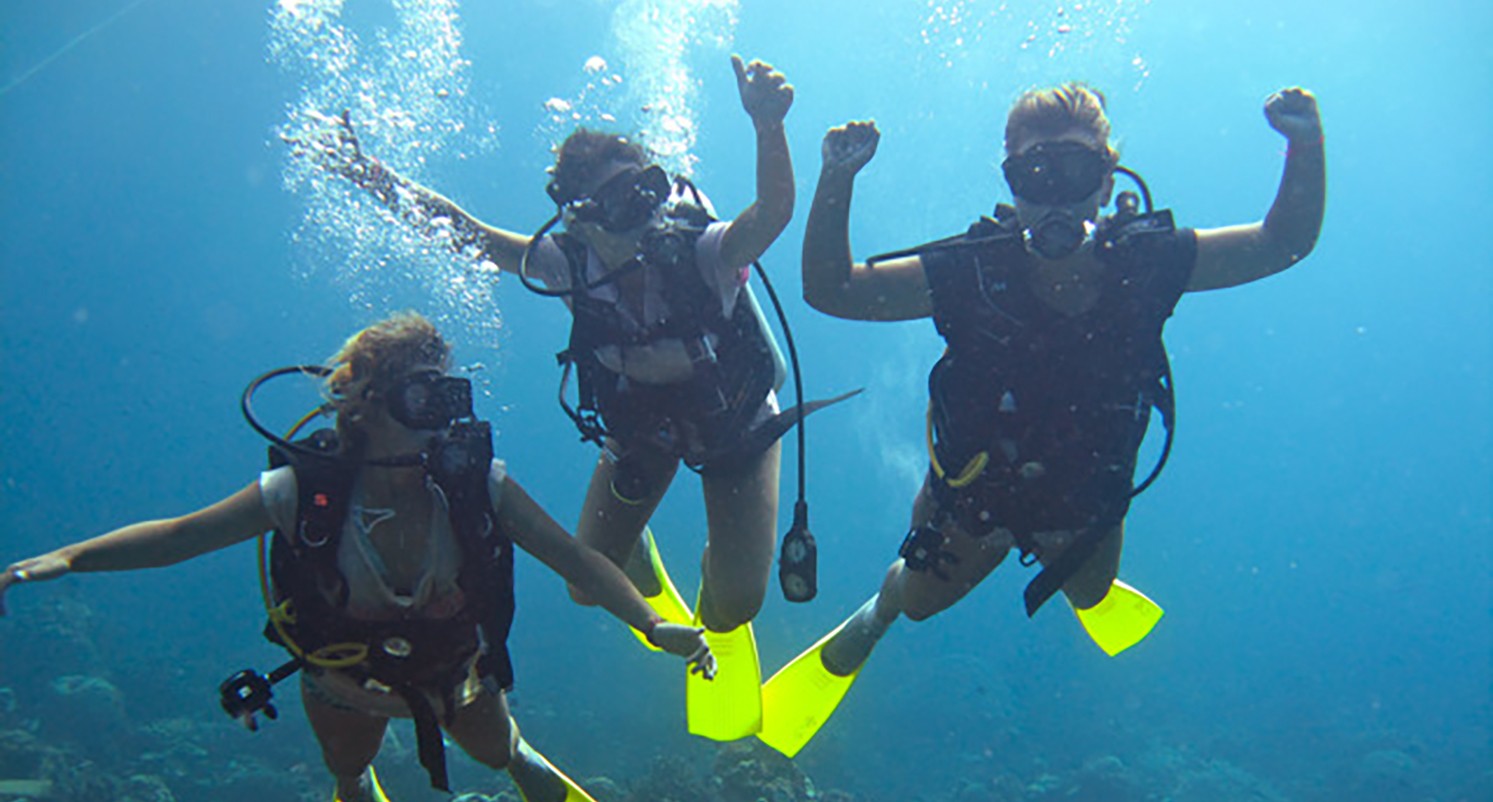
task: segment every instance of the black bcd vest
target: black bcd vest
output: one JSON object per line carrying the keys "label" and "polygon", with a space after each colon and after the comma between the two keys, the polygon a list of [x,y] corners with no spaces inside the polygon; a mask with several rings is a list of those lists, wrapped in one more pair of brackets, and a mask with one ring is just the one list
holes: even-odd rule
{"label": "black bcd vest", "polygon": [[[968,533],[979,535],[998,525],[1013,531],[1023,552],[1035,552],[1032,533],[1051,530],[1106,531],[1128,512],[1138,451],[1154,407],[1161,411],[1169,431],[1173,414],[1170,377],[1161,331],[1187,284],[1196,254],[1194,235],[1174,228],[1169,210],[1139,215],[1124,221],[1104,220],[1095,242],[1103,264],[1099,298],[1092,308],[1073,316],[1060,312],[1033,294],[1030,283],[1032,260],[1013,215],[1003,207],[994,218],[982,218],[965,233],[918,250],[928,282],[935,324],[948,346],[929,374],[930,410],[935,455],[946,475],[934,485],[943,509],[956,516]],[[954,489],[949,482],[983,452],[988,461],[979,476]]]}
{"label": "black bcd vest", "polygon": [[[281,625],[307,655],[329,645],[351,643],[367,646],[366,660],[341,670],[363,680],[372,680],[392,690],[409,704],[415,717],[421,761],[438,789],[446,785],[441,736],[426,693],[444,699],[447,716],[456,708],[455,695],[466,678],[469,661],[477,654],[477,673],[486,686],[497,689],[511,688],[514,678],[506,642],[515,613],[512,542],[497,528],[486,484],[492,458],[490,427],[484,422],[458,424],[441,447],[435,448],[426,471],[445,496],[462,561],[457,581],[466,602],[462,610],[447,620],[414,619],[372,622],[351,618],[346,612],[347,588],[336,562],[354,483],[360,470],[380,470],[338,457],[337,437],[331,429],[318,430],[294,445],[325,453],[324,458],[270,446],[270,468],[289,465],[295,473],[298,499],[295,532],[274,531],[270,549],[270,575],[275,604],[289,603],[295,621]],[[265,627],[265,637],[289,649],[271,623]]]}
{"label": "black bcd vest", "polygon": [[[776,381],[775,354],[752,307],[742,298],[729,317],[723,314],[717,294],[706,284],[698,269],[695,245],[711,218],[698,207],[683,203],[664,225],[644,236],[639,259],[660,272],[662,296],[669,316],[644,327],[624,318],[616,304],[579,291],[570,296],[573,321],[568,347],[556,357],[568,371],[573,366],[577,379],[577,405],[567,410],[584,438],[599,443],[609,435],[626,442],[650,441],[676,453],[695,469],[707,467],[708,455],[728,453],[747,429]],[[683,341],[695,367],[689,380],[677,384],[651,385],[633,381],[603,365],[595,353],[600,347],[640,345],[667,339]],[[586,246],[569,234],[552,235],[568,261],[572,288],[585,286]],[[693,450],[680,443],[668,444],[668,431],[682,422],[692,427],[700,441]],[[706,338],[714,334],[714,347]]]}

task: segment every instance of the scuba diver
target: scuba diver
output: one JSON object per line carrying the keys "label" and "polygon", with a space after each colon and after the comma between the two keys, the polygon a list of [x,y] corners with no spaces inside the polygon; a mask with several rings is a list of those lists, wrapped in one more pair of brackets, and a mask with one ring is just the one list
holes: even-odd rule
{"label": "scuba diver", "polygon": [[[1320,119],[1313,94],[1297,87],[1274,93],[1263,104],[1267,120],[1289,143],[1279,191],[1263,222],[1216,229],[1176,228],[1168,210],[1154,210],[1144,181],[1118,163],[1102,94],[1087,86],[1071,83],[1021,95],[1007,115],[1003,172],[1015,201],[956,236],[853,264],[847,230],[854,176],[874,155],[880,136],[873,122],[854,122],[828,131],[822,145],[823,166],[807,225],[802,265],[805,300],[825,314],[852,320],[898,321],[931,317],[947,348],[929,374],[928,440],[930,469],[913,506],[910,529],[878,592],[848,619],[766,682],[764,741],[792,757],[833,713],[879,639],[901,614],[920,622],[958,602],[1016,549],[1023,565],[1042,564],[1024,595],[1028,616],[1061,589],[1087,632],[1106,653],[1115,655],[1143,639],[1162,615],[1158,605],[1117,578],[1125,515],[1133,497],[1154,480],[1170,448],[1174,409],[1162,327],[1183,293],[1238,286],[1288,269],[1313,250],[1325,205],[1325,163]],[[1168,432],[1156,469],[1133,485],[1140,446],[1154,407]],[[1142,194],[1120,193],[1113,215],[1101,215],[1115,190],[1116,172],[1133,180]]]}
{"label": "scuba diver", "polygon": [[[421,230],[447,230],[450,246],[517,275],[529,290],[565,301],[574,318],[567,347],[561,354],[560,403],[585,439],[601,447],[577,526],[577,537],[620,565],[667,621],[701,624],[719,664],[719,676],[709,684],[687,675],[687,718],[690,733],[722,741],[747,737],[761,728],[761,674],[750,624],[763,602],[772,566],[779,491],[780,436],[809,412],[838,398],[779,411],[776,396],[784,372],[782,357],[746,280],[756,262],[790,221],[794,203],[794,178],[783,123],[794,97],[792,86],[768,64],[731,57],[741,102],[756,128],[756,200],[733,220],[717,221],[704,197],[686,178],[671,179],[640,145],[621,136],[580,128],[559,145],[547,192],[557,211],[532,237],[489,226],[437,193],[398,174],[362,150],[346,112],[310,141],[290,140],[291,146],[370,193],[399,217]],[[667,576],[647,524],[682,463],[700,474],[708,522],[698,602],[692,611]],[[800,472],[800,495],[780,577],[791,600],[812,598],[813,543],[807,530]],[[584,588],[572,586],[572,596],[583,605],[596,601]]]}
{"label": "scuba diver", "polygon": [[[507,770],[526,802],[585,802],[590,796],[527,744],[510,714],[506,697],[514,677],[505,640],[514,615],[513,545],[520,546],[667,652],[687,658],[692,671],[711,676],[715,664],[700,628],[661,621],[614,564],[568,535],[492,457],[490,427],[472,417],[470,381],[448,375],[450,348],[427,319],[409,312],[370,326],[348,340],[328,366],[286,368],[263,376],[245,391],[244,407],[251,424],[271,439],[272,463],[283,463],[228,498],[185,516],[138,523],[10,565],[0,577],[0,615],[5,592],[15,585],[59,578],[69,573],[131,570],[172,565],[274,531],[268,571],[260,561],[269,619],[265,635],[291,652],[293,659],[268,677],[244,670],[223,683],[223,709],[254,730],[257,712],[276,718],[270,686],[300,669],[302,703],[335,781],[334,802],[386,801],[372,767],[390,718],[414,718],[420,759],[435,787],[448,791],[442,732],[485,766]],[[301,422],[335,411],[335,427],[295,441],[270,435],[251,415],[252,390],[268,378],[289,373],[324,377],[327,400]]]}

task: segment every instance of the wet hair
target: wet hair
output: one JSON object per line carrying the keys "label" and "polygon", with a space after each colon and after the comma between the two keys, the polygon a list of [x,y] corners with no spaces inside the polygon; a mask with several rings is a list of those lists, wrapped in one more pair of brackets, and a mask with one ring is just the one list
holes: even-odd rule
{"label": "wet hair", "polygon": [[648,152],[639,144],[619,135],[581,127],[568,136],[557,150],[557,159],[552,171],[552,181],[566,200],[573,200],[592,190],[605,167],[616,162],[635,164],[641,168],[651,161]]}
{"label": "wet hair", "polygon": [[451,349],[431,322],[417,312],[402,312],[367,327],[350,337],[328,362],[333,371],[325,380],[325,392],[338,409],[336,428],[344,450],[360,448],[363,439],[357,421],[362,417],[358,408],[369,394],[387,390],[395,381],[420,365],[434,365],[444,371],[449,368]]}
{"label": "wet hair", "polygon": [[1112,162],[1118,162],[1118,153],[1109,142],[1110,123],[1105,111],[1106,101],[1102,92],[1082,82],[1068,82],[1056,87],[1025,91],[1013,104],[1008,114],[1005,132],[1005,148],[1008,155],[1035,140],[1057,137],[1075,131],[1090,135],[1107,150]]}

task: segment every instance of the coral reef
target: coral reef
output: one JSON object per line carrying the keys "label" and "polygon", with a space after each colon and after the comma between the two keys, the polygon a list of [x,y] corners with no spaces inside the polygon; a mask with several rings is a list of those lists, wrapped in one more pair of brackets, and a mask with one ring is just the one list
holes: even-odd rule
{"label": "coral reef", "polygon": [[631,786],[628,796],[619,798],[627,802],[685,802],[712,798],[709,784],[701,775],[697,767],[677,757],[665,756],[656,759],[651,765],[648,773]]}
{"label": "coral reef", "polygon": [[288,800],[322,798],[330,782],[317,764],[314,768],[295,761],[294,752],[279,756],[279,761],[289,763],[289,768],[277,767],[260,747],[248,755],[243,748],[247,734],[224,719],[207,721],[177,718],[156,720],[138,728],[139,756],[132,764],[140,769],[164,778],[177,793],[192,799],[211,799],[215,802],[257,802],[262,799]]}
{"label": "coral reef", "polygon": [[1429,783],[1420,761],[1402,748],[1381,747],[1368,751],[1349,764],[1339,767],[1321,794],[1321,798],[1349,798],[1363,802],[1432,802],[1442,797]]}
{"label": "coral reef", "polygon": [[[656,757],[643,775],[625,784],[604,776],[577,778],[597,802],[856,802],[856,798],[843,791],[820,791],[791,761],[753,739],[722,745],[708,772],[700,764],[672,754]],[[506,789],[491,795],[470,791],[459,794],[451,802],[522,802],[516,790]]]}
{"label": "coral reef", "polygon": [[[0,787],[0,801],[34,798],[55,802],[92,802],[106,798],[114,802],[174,802],[178,799],[210,799],[216,802],[257,802],[266,798],[280,800],[320,800],[325,783],[320,773],[313,777],[304,769],[280,770],[257,759],[243,756],[227,739],[238,733],[224,723],[166,719],[127,729],[109,748],[101,752],[91,738],[61,740],[48,736],[51,727],[0,729],[0,781],[18,783]],[[102,685],[69,677],[66,685],[82,695],[107,694]],[[36,793],[44,785],[46,793]]]}
{"label": "coral reef", "polygon": [[111,681],[98,676],[71,674],[56,678],[49,686],[45,704],[46,714],[41,720],[43,737],[58,743],[76,746],[85,753],[108,753],[130,738],[131,724],[126,713],[123,694]]}
{"label": "coral reef", "polygon": [[988,778],[967,777],[959,781],[947,798],[954,802],[981,802],[999,799],[1014,802],[1253,802],[1285,802],[1286,798],[1268,782],[1225,761],[1199,758],[1185,750],[1156,744],[1127,759],[1114,755],[1096,755],[1070,770],[1057,770],[1037,762],[1025,776],[1013,767],[994,769]]}
{"label": "coral reef", "polygon": [[[584,781],[588,791],[600,802],[856,802],[852,796],[842,791],[819,792],[813,783],[793,762],[752,738],[721,746],[708,773],[702,772],[700,766],[677,756],[662,756],[655,759],[646,774],[629,784],[626,789],[608,778],[589,778]],[[510,802],[501,794],[490,802]]]}
{"label": "coral reef", "polygon": [[[208,800],[215,802],[325,802],[330,782],[317,757],[315,741],[297,715],[252,737],[211,710],[205,667],[173,665],[179,676],[191,676],[178,706],[175,686],[167,684],[169,706],[142,702],[131,671],[103,664],[91,639],[91,611],[63,595],[27,623],[41,631],[21,659],[0,661],[0,802],[166,802]],[[922,802],[1269,802],[1353,799],[1362,802],[1469,802],[1493,798],[1493,774],[1483,766],[1448,772],[1456,763],[1401,732],[1340,733],[1333,749],[1316,750],[1283,769],[1275,762],[1286,753],[1276,742],[1198,745],[1183,735],[1166,742],[1148,731],[1121,740],[1054,743],[1010,727],[934,743],[940,754],[956,754],[952,771],[927,774],[927,786],[910,795]],[[847,791],[818,788],[799,766],[752,738],[714,748],[702,741],[662,751],[638,776],[640,752],[593,755],[619,770],[618,780],[603,776],[576,777],[599,802],[857,802]],[[405,726],[390,728],[377,763],[395,799],[433,799]],[[452,802],[522,802],[504,777],[453,752],[453,778],[466,790]],[[861,796],[883,799],[875,782],[911,769],[884,761]],[[818,765],[865,765],[858,751],[844,763]]]}
{"label": "coral reef", "polygon": [[[40,691],[57,677],[59,672],[93,675],[103,675],[107,667],[95,640],[94,614],[90,607],[65,590],[38,600],[34,608],[27,611],[25,626],[28,659],[0,661],[0,683],[23,695]],[[4,631],[15,624],[10,624],[0,629],[0,639],[14,638],[15,633]]]}
{"label": "coral reef", "polygon": [[50,802],[89,802],[106,799],[116,802],[175,802],[176,798],[163,780],[156,776],[142,773],[122,774],[108,771],[71,749],[48,744],[31,733],[20,730],[0,731],[0,778],[5,778],[5,784],[0,786],[0,799],[44,799]]}
{"label": "coral reef", "polygon": [[712,770],[717,799],[723,802],[800,802],[817,799],[818,795],[811,781],[792,761],[754,739],[748,739],[725,745],[718,754]]}

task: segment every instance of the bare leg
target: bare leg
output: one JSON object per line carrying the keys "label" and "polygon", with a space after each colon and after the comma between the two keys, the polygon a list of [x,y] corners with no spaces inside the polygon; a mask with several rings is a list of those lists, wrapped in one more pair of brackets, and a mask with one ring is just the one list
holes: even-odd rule
{"label": "bare leg", "polygon": [[[825,645],[821,656],[826,667],[833,675],[846,676],[854,672],[866,659],[875,645],[900,615],[919,621],[929,618],[960,600],[1002,562],[1012,544],[1009,536],[998,531],[984,537],[971,537],[955,524],[949,523],[943,526],[943,552],[955,558],[940,565],[943,576],[932,570],[911,570],[900,557],[889,567],[879,592],[846,621],[838,634]],[[915,503],[911,522],[913,529],[925,523],[937,512],[926,482]]]}
{"label": "bare leg", "polygon": [[[672,481],[678,467],[678,461],[670,456],[646,452],[633,455],[639,460],[638,469],[645,472],[650,491],[635,503],[624,502],[613,492],[612,483],[616,473],[616,465],[604,456],[598,457],[576,529],[576,535],[581,542],[599,551],[620,567],[626,567],[635,551],[643,528],[651,517]],[[594,603],[576,588],[570,587],[570,594],[576,602],[589,605]]]}
{"label": "bare leg", "polygon": [[494,769],[507,770],[512,762],[514,742],[518,739],[516,727],[512,726],[505,694],[495,696],[484,691],[468,704],[458,708],[445,728],[452,739],[473,759]]}
{"label": "bare leg", "polygon": [[366,773],[381,745],[388,719],[383,717],[335,707],[322,699],[302,681],[302,697],[308,720],[321,747],[325,764],[333,775],[336,783],[336,798],[342,802],[367,802],[371,799],[369,782]]}
{"label": "bare leg", "polygon": [[[1088,609],[1100,603],[1108,592],[1117,575],[1123,542],[1123,521],[1103,537],[1096,550],[1064,584],[1062,589],[1075,609]],[[1044,553],[1042,561],[1045,565],[1062,555],[1062,549],[1054,549],[1051,554]]]}
{"label": "bare leg", "polygon": [[509,711],[504,695],[493,696],[485,692],[469,704],[459,709],[446,729],[452,738],[474,759],[492,768],[507,771],[526,802],[563,802],[567,795],[567,786],[554,767],[523,739]]}
{"label": "bare leg", "polygon": [[[958,563],[944,565],[945,580],[932,571],[913,571],[899,558],[889,569],[880,590],[847,621],[839,634],[826,645],[822,653],[825,666],[836,675],[847,676],[862,664],[878,640],[901,613],[915,621],[923,620],[955,604],[998,566],[1010,549],[1011,538],[999,531],[981,538],[971,538],[956,525],[945,525],[943,549],[957,558]],[[1088,609],[1103,600],[1117,574],[1123,537],[1123,523],[1104,537],[1096,551],[1062,587],[1076,609]],[[1043,564],[1056,560],[1072,539],[1069,532],[1038,536],[1044,547]],[[934,509],[925,487],[915,507],[913,527],[927,521]]]}
{"label": "bare leg", "polygon": [[712,631],[727,632],[751,620],[761,608],[771,572],[776,535],[775,531],[778,507],[780,443],[775,443],[754,459],[728,470],[717,469],[702,475],[702,485],[707,515],[709,535],[702,561],[702,590],[699,608],[702,623]]}

